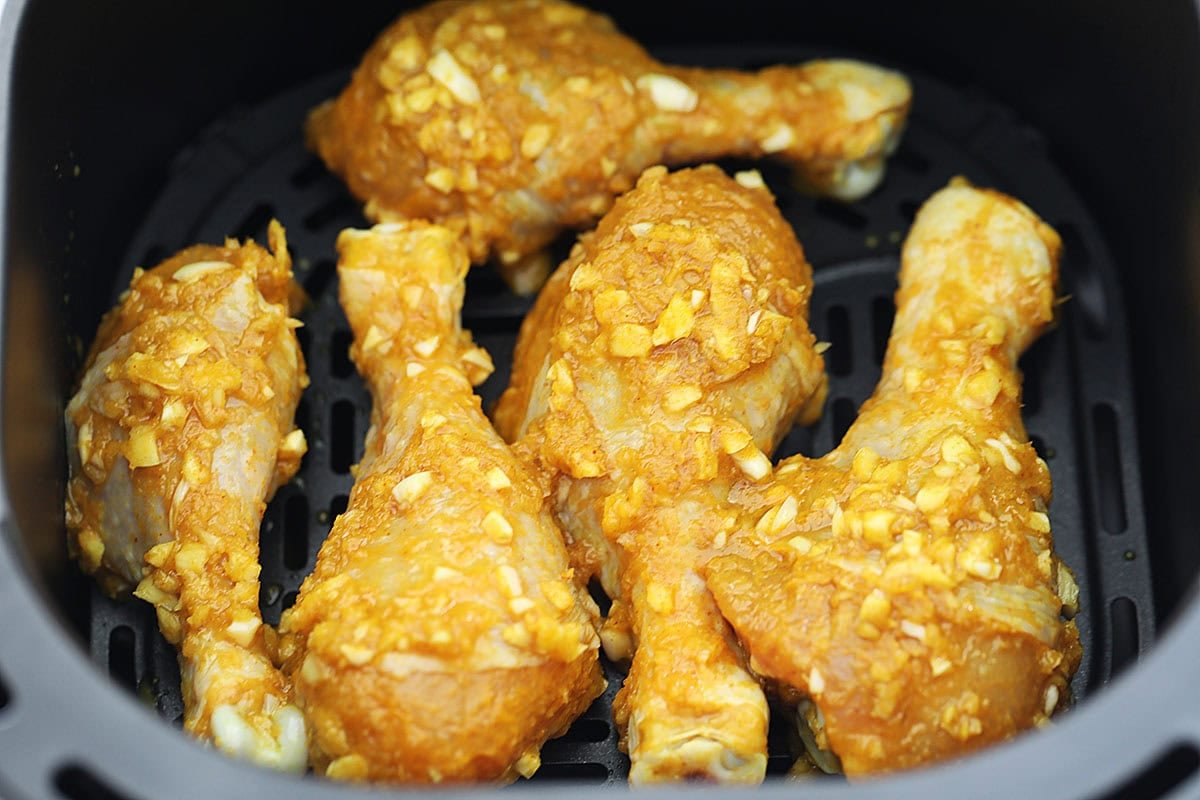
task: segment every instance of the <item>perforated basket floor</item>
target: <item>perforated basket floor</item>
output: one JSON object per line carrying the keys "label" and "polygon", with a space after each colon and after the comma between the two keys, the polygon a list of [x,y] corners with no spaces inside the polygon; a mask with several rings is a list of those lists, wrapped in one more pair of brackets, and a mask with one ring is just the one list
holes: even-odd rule
{"label": "perforated basket floor", "polygon": [[[911,72],[916,100],[910,124],[882,187],[863,202],[843,205],[794,193],[783,168],[756,162],[816,269],[811,324],[818,337],[833,344],[826,355],[830,381],[829,401],[818,425],[789,434],[777,455],[824,453],[837,442],[876,383],[892,316],[899,247],[918,206],[954,175],[1013,193],[1059,230],[1066,244],[1061,324],[1037,343],[1024,359],[1026,424],[1036,447],[1049,465],[1055,485],[1050,515],[1058,551],[1080,579],[1081,608],[1077,621],[1086,657],[1072,685],[1078,701],[1102,686],[1151,644],[1153,615],[1134,425],[1125,324],[1112,263],[1082,203],[1053,165],[1042,137],[995,101]],[[266,223],[274,216],[286,225],[299,280],[313,299],[300,332],[312,382],[300,405],[297,422],[307,433],[310,450],[296,479],[280,490],[266,513],[261,540],[263,614],[273,624],[291,603],[335,517],[345,508],[369,419],[370,400],[347,354],[351,334],[337,302],[334,241],[341,228],[368,224],[344,189],[303,146],[299,127],[309,107],[337,92],[348,76],[339,72],[281,95],[256,108],[234,110],[206,130],[173,164],[166,187],[131,242],[112,297],[124,287],[134,266],[150,266],[185,245],[237,236],[265,240]],[[159,635],[151,608],[141,602],[115,602],[92,590],[90,616],[91,651],[98,666],[177,726],[182,714],[176,653]],[[622,674],[607,663],[610,688],[564,736],[547,744],[536,780],[566,779],[595,784],[624,782],[629,762],[619,750],[609,708]],[[488,269],[477,268],[468,279],[464,324],[493,356],[497,371],[479,390],[489,408],[507,383],[516,331],[531,301],[512,295]],[[805,49],[711,48],[657,52],[667,62],[752,67],[831,54]],[[793,737],[776,725],[771,734],[770,774],[785,773],[795,755]]]}

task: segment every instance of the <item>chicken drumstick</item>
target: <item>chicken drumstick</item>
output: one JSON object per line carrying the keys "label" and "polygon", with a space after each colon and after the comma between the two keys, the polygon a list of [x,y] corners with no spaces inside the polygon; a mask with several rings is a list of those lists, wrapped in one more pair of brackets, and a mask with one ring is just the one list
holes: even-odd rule
{"label": "chicken drumstick", "polygon": [[756,73],[668,66],[658,62],[601,15],[558,0],[449,0],[405,14],[379,36],[340,95],[315,109],[306,125],[309,142],[331,170],[342,177],[372,220],[431,219],[463,235],[475,263],[496,255],[519,291],[537,290],[551,265],[536,255],[562,228],[590,226],[650,165],[694,163],[729,156],[775,156],[793,165],[804,182],[821,192],[850,200],[868,193],[882,177],[885,158],[899,138],[910,105],[910,84],[899,74],[849,60],[816,61],[800,66],[775,66]]}
{"label": "chicken drumstick", "polygon": [[338,517],[296,602],[281,621],[281,653],[311,727],[313,765],[331,777],[362,780],[426,782],[515,779],[538,769],[541,744],[562,732],[602,691],[595,603],[575,585],[561,536],[546,505],[544,487],[494,431],[471,387],[491,373],[491,360],[462,329],[459,317],[469,259],[460,240],[445,228],[416,221],[343,231],[338,240],[341,302],[355,335],[352,356],[375,396],[372,423],[346,512]]}
{"label": "chicken drumstick", "polygon": [[520,330],[512,382],[494,412],[498,428],[552,476],[552,496],[578,571],[599,577],[614,603],[601,636],[609,656],[633,660],[613,710],[632,761],[630,781],[640,783],[689,777],[741,782],[762,780],[766,761],[767,703],[698,573],[702,555],[728,533],[737,515],[724,499],[735,482],[765,480],[771,472],[769,453],[809,400],[819,404],[824,386],[823,364],[806,321],[812,274],[799,245],[756,173],[740,174],[741,185],[712,165],[670,174],[662,167],[649,169],[553,275]]}
{"label": "chicken drumstick", "polygon": [[1067,696],[1067,682],[1081,660],[1077,630],[1060,616],[1078,601],[1073,577],[1055,555],[1046,510],[1051,488],[1048,469],[1029,443],[1021,418],[1018,357],[1052,320],[1060,240],[1056,233],[1016,200],[957,180],[924,204],[904,245],[896,317],[879,385],[838,448],[821,459],[794,457],[779,465],[773,482],[748,488],[738,499],[758,515],[756,526],[731,537],[726,552],[709,562],[705,574],[722,612],[736,630],[756,671],[798,691],[817,745],[836,754],[850,776],[918,765],[978,748],[1045,720]]}
{"label": "chicken drumstick", "polygon": [[281,225],[272,221],[268,236],[273,255],[254,243],[192,246],[149,271],[138,271],[118,307],[106,314],[90,351],[80,388],[65,410],[71,464],[66,511],[71,547],[83,566],[112,595],[136,585],[134,594],[155,605],[162,634],[179,648],[186,731],[232,754],[281,769],[302,770],[306,765],[305,731],[300,711],[288,703],[286,682],[272,664],[259,608],[258,536],[266,500],[294,474],[306,449],[303,433],[292,427],[293,415],[307,378],[289,310],[291,264]]}

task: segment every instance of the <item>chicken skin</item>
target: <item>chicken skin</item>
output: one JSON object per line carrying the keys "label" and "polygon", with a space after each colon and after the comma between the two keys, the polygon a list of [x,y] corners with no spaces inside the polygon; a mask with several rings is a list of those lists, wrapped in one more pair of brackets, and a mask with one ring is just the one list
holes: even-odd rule
{"label": "chicken skin", "polygon": [[288,703],[288,686],[268,655],[272,632],[263,625],[259,607],[258,535],[267,499],[295,473],[306,447],[303,432],[293,428],[293,415],[307,378],[289,309],[291,264],[282,227],[274,221],[268,230],[271,252],[253,243],[191,246],[149,271],[138,270],[119,305],[104,317],[87,360],[80,387],[65,410],[70,469],[65,512],[71,548],[83,567],[112,595],[136,586],[134,594],[155,606],[162,635],[179,648],[186,731],[226,752],[280,769],[303,770],[307,763],[304,724],[299,710]]}
{"label": "chicken skin", "polygon": [[535,772],[544,741],[563,732],[603,690],[595,602],[578,587],[537,475],[521,464],[490,424],[472,387],[492,372],[491,360],[461,327],[460,313],[469,263],[465,247],[451,231],[417,220],[342,232],[338,238],[340,299],[354,334],[351,355],[374,395],[373,417],[346,512],[338,517],[297,600],[281,621],[281,656],[312,730],[311,754],[314,767],[331,778],[426,783],[475,780],[506,781]]}
{"label": "chicken skin", "polygon": [[703,554],[726,538],[738,515],[725,499],[735,484],[767,480],[771,473],[769,453],[809,401],[819,404],[825,384],[823,364],[806,321],[812,274],[797,241],[756,172],[740,173],[737,182],[712,165],[672,173],[653,167],[577,245],[540,294],[519,335],[513,380],[494,410],[497,428],[550,476],[553,502],[578,571],[599,577],[613,604],[601,635],[607,654],[616,659],[633,658],[613,711],[631,759],[630,781],[635,784],[686,778],[748,783],[763,779],[766,763],[767,701],[698,573]]}
{"label": "chicken skin", "polygon": [[344,179],[373,222],[417,218],[437,221],[464,237],[474,263],[495,256],[517,291],[536,291],[552,265],[541,251],[563,228],[587,228],[652,164],[682,165],[726,157],[775,156],[793,165],[803,183],[822,193],[851,200],[869,192],[882,178],[885,158],[899,139],[910,103],[910,86],[900,74],[850,60],[823,60],[797,66],[776,66],[754,73],[669,66],[659,63],[602,15],[557,0],[449,0],[404,14],[378,37],[339,96],[314,109],[307,123],[308,142],[330,169]]}
{"label": "chicken skin", "polygon": [[1055,555],[1047,512],[1051,491],[1049,471],[1029,442],[1021,420],[1019,357],[1053,319],[1060,240],[1056,233],[1016,199],[956,180],[924,204],[903,247],[896,315],[879,385],[838,447],[823,458],[793,457],[778,465],[773,481],[746,487],[736,499],[756,515],[706,567],[707,584],[748,652],[755,672],[797,691],[817,746],[835,753],[848,777],[906,768],[962,754],[1043,723],[1064,700],[1081,654],[1075,623],[1062,619],[1078,604],[1075,580]]}

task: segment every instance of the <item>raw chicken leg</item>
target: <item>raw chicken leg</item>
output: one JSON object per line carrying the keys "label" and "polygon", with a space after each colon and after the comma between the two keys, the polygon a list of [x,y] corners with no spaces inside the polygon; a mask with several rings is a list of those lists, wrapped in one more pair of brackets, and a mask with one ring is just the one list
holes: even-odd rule
{"label": "raw chicken leg", "polygon": [[269,230],[270,253],[253,243],[190,247],[147,272],[139,270],[119,306],[105,316],[90,352],[80,388],[65,410],[70,463],[66,516],[72,549],[84,567],[113,595],[136,584],[135,594],[155,606],[163,636],[179,647],[186,730],[227,752],[280,769],[301,770],[306,766],[305,731],[299,710],[288,704],[286,683],[269,658],[269,629],[263,626],[259,608],[258,534],[267,499],[294,474],[306,449],[303,433],[293,428],[293,414],[307,379],[289,311],[291,265],[282,227],[273,221]]}
{"label": "raw chicken leg", "polygon": [[1067,696],[1067,682],[1081,660],[1077,630],[1059,616],[1078,601],[1073,577],[1053,552],[1047,508],[1051,492],[1049,471],[1027,440],[1020,414],[1018,357],[1052,320],[1060,241],[1056,233],[1016,200],[957,181],[925,203],[904,246],[895,322],[879,386],[838,448],[822,459],[792,458],[779,465],[774,482],[749,487],[738,499],[758,515],[756,527],[731,537],[725,553],[712,560],[705,574],[718,604],[746,647],[754,670],[799,691],[817,745],[836,754],[850,776],[919,765],[973,750],[1045,721]]}
{"label": "raw chicken leg", "polygon": [[478,2],[438,2],[402,16],[377,38],[341,95],[314,110],[307,125],[308,140],[330,169],[343,178],[373,221],[425,218],[448,226],[464,237],[475,263],[497,254],[522,292],[538,289],[551,265],[538,252],[564,227],[589,227],[647,167],[661,163],[680,165],[729,156],[774,156],[793,164],[805,183],[824,193],[851,200],[869,192],[882,178],[885,158],[898,141],[910,103],[910,84],[896,73],[848,60],[815,61],[801,66],[776,66],[755,73],[667,66],[656,61],[600,14],[555,0],[482,0]]}
{"label": "raw chicken leg", "polygon": [[459,317],[468,262],[465,248],[451,231],[421,221],[345,231],[338,237],[341,302],[356,337],[351,354],[375,396],[372,423],[346,512],[338,517],[296,602],[281,622],[281,653],[311,727],[313,764],[330,777],[359,780],[428,782],[513,779],[537,770],[542,743],[563,731],[603,691],[594,601],[576,586],[560,533],[545,502],[545,487],[520,463],[490,425],[471,386],[491,373],[491,360],[461,328]]}
{"label": "raw chicken leg", "polygon": [[772,472],[767,456],[809,400],[819,407],[824,387],[823,365],[806,322],[812,275],[798,243],[756,173],[739,174],[740,185],[712,165],[670,174],[662,167],[649,169],[551,278],[522,327],[515,357],[515,375],[494,412],[499,429],[551,475],[556,513],[568,537],[576,569],[600,577],[614,604],[601,636],[610,657],[633,659],[614,711],[632,761],[631,783],[692,777],[741,782],[762,780],[766,761],[767,704],[759,683],[745,670],[742,656],[697,572],[705,552],[723,541],[737,517],[724,498],[737,483],[765,481]]}

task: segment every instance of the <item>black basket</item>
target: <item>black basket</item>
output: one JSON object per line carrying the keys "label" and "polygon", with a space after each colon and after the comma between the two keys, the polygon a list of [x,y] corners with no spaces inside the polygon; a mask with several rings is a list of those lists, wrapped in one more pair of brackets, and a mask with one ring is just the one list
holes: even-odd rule
{"label": "black basket", "polygon": [[[779,27],[753,27],[749,17],[784,13],[766,6],[716,25],[728,7],[692,8],[687,25],[655,10],[607,7],[619,25],[667,62],[747,68],[830,55],[861,57],[901,69],[913,79],[915,104],[908,128],[880,189],[854,205],[815,199],[792,190],[786,170],[770,163],[726,162],[724,167],[760,169],[815,267],[812,329],[829,343],[830,396],[820,423],[789,435],[777,455],[823,453],[837,442],[876,382],[891,319],[900,244],[920,203],[956,174],[1023,199],[1064,236],[1063,305],[1060,323],[1023,358],[1025,423],[1055,482],[1051,516],[1057,549],[1079,578],[1084,661],[1072,684],[1076,707],[1050,727],[957,763],[859,785],[825,777],[800,786],[777,781],[795,756],[786,732],[773,730],[766,791],[841,796],[938,796],[1155,797],[1173,788],[1200,794],[1200,608],[1189,599],[1198,564],[1189,445],[1200,437],[1197,422],[1176,416],[1181,405],[1200,400],[1196,376],[1165,373],[1200,366],[1198,342],[1160,337],[1198,323],[1196,300],[1182,292],[1200,273],[1198,253],[1184,250],[1186,198],[1199,198],[1200,32],[1190,3],[1132,18],[1159,27],[1161,52],[1179,56],[1167,86],[1143,40],[1119,27],[1130,9],[1080,4],[1075,12],[1128,50],[1100,53],[1103,37],[1063,50],[1054,28],[1072,9],[1047,10],[1041,23],[1025,14],[1026,31],[997,8],[943,9],[914,18],[886,6],[800,11],[805,37],[795,42]],[[345,190],[303,146],[299,126],[307,110],[345,85],[348,67],[397,9],[370,8],[342,24],[307,4],[279,9],[274,45],[281,60],[298,53],[296,68],[245,51],[268,30],[269,13],[221,5],[225,26],[146,4],[133,27],[149,38],[144,59],[120,48],[137,38],[102,14],[74,64],[68,47],[51,59],[35,49],[53,27],[56,4],[13,1],[0,19],[15,66],[7,110],[3,446],[7,499],[0,585],[0,795],[94,798],[259,796],[324,797],[364,791],[276,774],[228,761],[175,732],[182,714],[174,649],[161,638],[149,605],[106,599],[64,558],[62,522],[61,406],[99,316],[128,282],[129,273],[193,242],[250,236],[262,241],[272,216],[286,224],[299,279],[313,299],[300,333],[312,380],[297,415],[311,447],[298,476],[271,502],[262,531],[263,617],[273,624],[292,600],[335,516],[345,508],[371,405],[347,353],[351,335],[336,299],[333,241],[339,229],[367,224]],[[609,707],[621,673],[606,663],[611,687],[564,736],[547,744],[539,774],[504,791],[606,791],[624,784],[629,760],[618,750]],[[516,330],[529,304],[482,267],[469,275],[464,323],[497,362],[496,374],[479,389],[487,408],[507,383]],[[157,25],[221,62],[216,82],[238,89],[224,104],[183,47],[154,42]],[[1132,96],[1142,89],[1182,101],[1169,114],[1134,118]],[[988,33],[1018,35],[1011,75],[992,64]],[[1118,160],[1125,123],[1154,132],[1132,164]],[[1112,70],[1134,86],[1112,85],[1109,113],[1086,104]],[[37,108],[48,115],[56,97],[83,102],[59,122],[21,115]],[[322,41],[320,25],[341,49],[317,56],[299,45]],[[1079,82],[1073,94],[1029,85],[1037,79]],[[1163,242],[1129,228],[1151,216]],[[1137,197],[1118,194],[1130,174],[1144,178]],[[977,47],[937,39],[968,31]],[[143,147],[133,137],[138,123],[151,125]],[[91,95],[64,79],[91,81]],[[126,113],[128,130],[105,114]],[[1062,53],[1038,50],[1052,40]]]}

